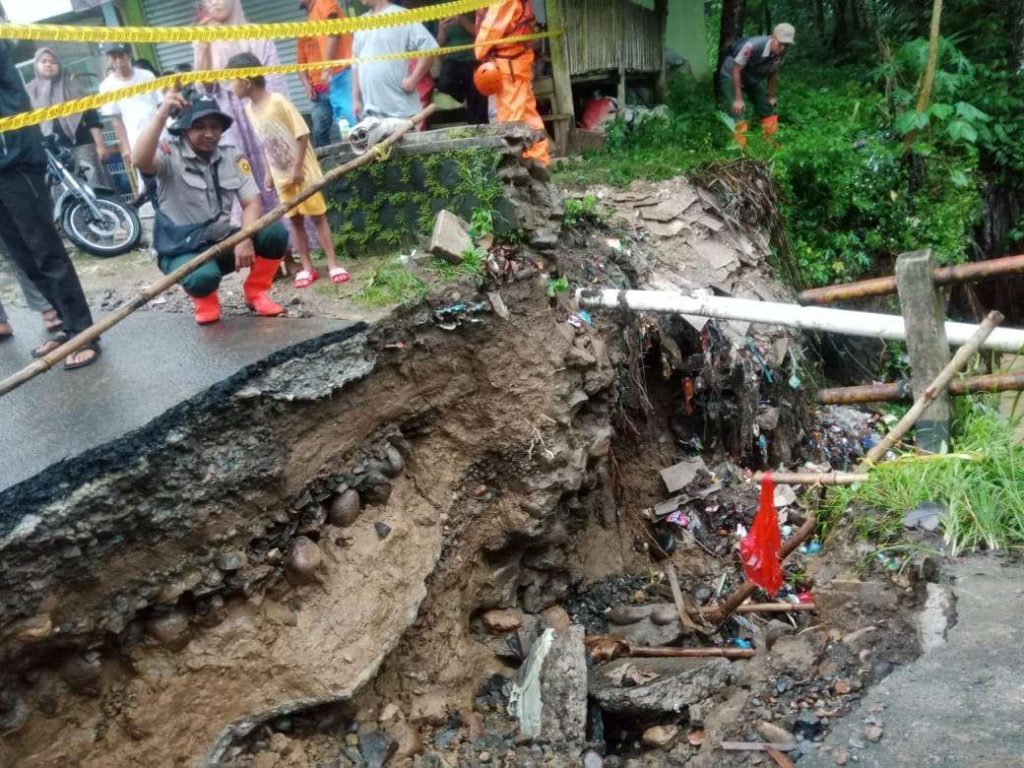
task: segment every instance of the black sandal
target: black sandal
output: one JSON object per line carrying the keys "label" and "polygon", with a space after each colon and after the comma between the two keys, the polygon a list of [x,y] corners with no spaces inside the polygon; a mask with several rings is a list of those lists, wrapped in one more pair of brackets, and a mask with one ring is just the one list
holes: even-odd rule
{"label": "black sandal", "polygon": [[36,359],[42,358],[56,349],[68,340],[68,336],[66,332],[61,331],[54,334],[54,338],[45,342],[38,347],[32,350],[31,356]]}
{"label": "black sandal", "polygon": [[94,354],[86,360],[82,362],[73,363],[69,362],[65,362],[64,369],[68,371],[86,367],[95,362],[99,357],[101,353],[101,349],[98,342],[93,341],[71,354],[76,355],[82,352],[92,351]]}

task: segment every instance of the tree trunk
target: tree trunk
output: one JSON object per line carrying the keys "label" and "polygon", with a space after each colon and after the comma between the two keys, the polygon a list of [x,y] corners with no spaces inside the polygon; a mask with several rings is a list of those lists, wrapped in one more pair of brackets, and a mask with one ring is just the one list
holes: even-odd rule
{"label": "tree trunk", "polygon": [[815,16],[817,31],[819,36],[819,40],[824,40],[826,33],[825,6],[823,0],[815,0]]}
{"label": "tree trunk", "polygon": [[1013,54],[1010,64],[1010,68],[1019,71],[1024,68],[1024,0],[1014,0],[1008,4],[1006,17],[1009,28],[1010,36],[1013,42]]}
{"label": "tree trunk", "polygon": [[834,46],[839,49],[845,49],[848,45],[851,39],[851,31],[849,21],[849,4],[848,0],[832,0],[832,4],[834,20],[833,41]]}
{"label": "tree trunk", "polygon": [[718,73],[733,43],[743,35],[746,7],[746,0],[723,0],[722,8],[718,63],[714,80],[715,96],[721,98],[721,87]]}
{"label": "tree trunk", "polygon": [[937,64],[943,0],[933,0],[928,60],[917,104],[917,112],[924,113],[928,108],[934,83]]}

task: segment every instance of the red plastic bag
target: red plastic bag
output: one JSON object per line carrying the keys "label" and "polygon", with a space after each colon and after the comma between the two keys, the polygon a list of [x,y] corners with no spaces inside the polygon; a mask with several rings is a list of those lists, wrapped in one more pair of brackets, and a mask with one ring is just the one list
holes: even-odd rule
{"label": "red plastic bag", "polygon": [[783,585],[783,575],[779,555],[781,548],[781,532],[774,503],[774,482],[769,474],[762,481],[759,507],[747,536],[741,541],[740,548],[744,571],[747,580],[763,589],[774,598]]}

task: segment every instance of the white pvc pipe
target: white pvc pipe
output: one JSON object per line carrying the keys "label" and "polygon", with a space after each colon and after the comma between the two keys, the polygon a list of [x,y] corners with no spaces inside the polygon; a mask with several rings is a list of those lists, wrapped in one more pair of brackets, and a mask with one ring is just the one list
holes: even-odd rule
{"label": "white pvc pipe", "polygon": [[[600,290],[580,289],[577,293],[581,305],[643,311],[662,312],[777,325],[812,331],[822,331],[890,340],[906,340],[904,318],[898,316],[821,307],[704,295],[689,295],[666,291],[604,289]],[[984,343],[983,348],[1008,353],[1016,353],[1024,349],[1024,330],[997,328]],[[962,346],[978,328],[973,325],[948,321],[945,325],[950,346]]]}

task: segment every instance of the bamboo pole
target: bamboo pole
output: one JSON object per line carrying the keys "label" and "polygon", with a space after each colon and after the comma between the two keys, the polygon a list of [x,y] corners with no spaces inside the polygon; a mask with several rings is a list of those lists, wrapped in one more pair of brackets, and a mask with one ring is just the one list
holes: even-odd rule
{"label": "bamboo pole", "polygon": [[[943,286],[999,279],[1004,277],[1018,275],[1024,272],[1024,254],[996,258],[974,263],[937,267],[932,276],[935,286]],[[839,301],[859,299],[893,294],[897,292],[896,276],[888,276],[806,290],[798,294],[797,301],[802,305],[824,305]]]}
{"label": "bamboo pole", "polygon": [[[849,387],[834,388],[819,390],[816,397],[818,403],[826,405],[849,405],[867,403],[913,400],[908,381],[893,383],[878,383]],[[949,385],[948,391],[951,396],[964,396],[980,392],[1009,392],[1024,391],[1024,372],[1012,372],[963,377],[952,380]]]}
{"label": "bamboo pole", "polygon": [[945,391],[950,381],[966,365],[1004,318],[999,311],[991,311],[967,343],[959,349],[950,362],[929,385],[919,398],[905,415],[881,441],[867,453],[862,463],[862,467],[870,467],[886,454],[915,424],[940,393]]}
{"label": "bamboo pole", "polygon": [[431,104],[412,118],[409,126],[400,129],[365,154],[326,173],[321,181],[308,187],[288,204],[282,204],[262,216],[255,222],[207,249],[182,266],[143,289],[133,300],[41,358],[0,382],[0,398],[23,384],[48,370],[67,357],[97,340],[100,336],[153,299],[205,264],[279,219],[329,184],[341,177],[386,156],[384,151],[399,141],[407,132],[427,118],[436,110]]}

